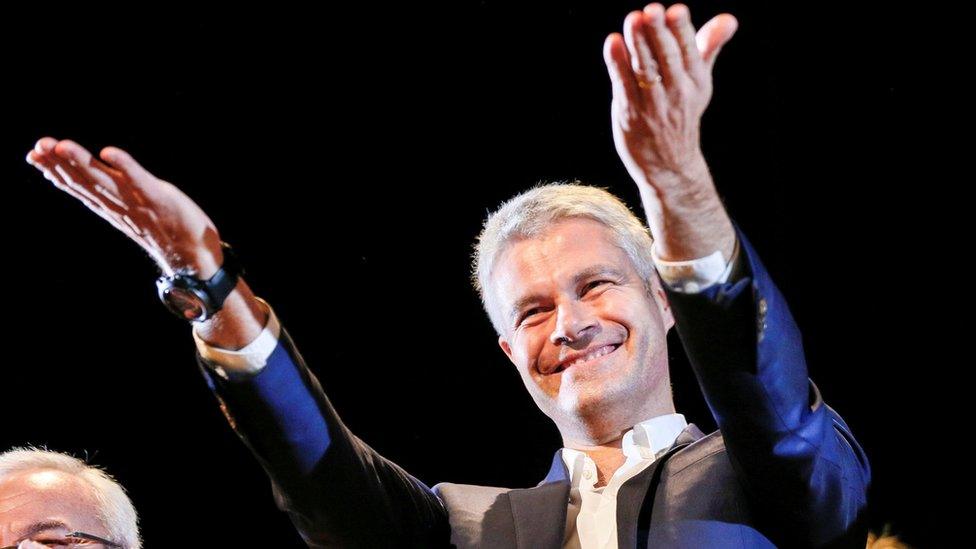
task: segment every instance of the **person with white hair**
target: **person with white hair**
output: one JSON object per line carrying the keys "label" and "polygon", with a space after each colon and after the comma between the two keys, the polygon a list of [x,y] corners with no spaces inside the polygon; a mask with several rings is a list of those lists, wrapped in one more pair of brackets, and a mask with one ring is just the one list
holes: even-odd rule
{"label": "person with white hair", "polygon": [[27,549],[41,547],[103,547],[125,549],[139,549],[141,545],[136,510],[122,486],[105,471],[67,454],[36,448],[16,448],[0,454],[0,549]]}

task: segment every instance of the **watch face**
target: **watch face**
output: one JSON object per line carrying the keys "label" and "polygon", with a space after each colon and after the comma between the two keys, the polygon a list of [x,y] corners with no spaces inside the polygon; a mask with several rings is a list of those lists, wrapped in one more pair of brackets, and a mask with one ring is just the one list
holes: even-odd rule
{"label": "watch face", "polygon": [[164,294],[164,302],[174,313],[188,321],[192,321],[200,319],[205,316],[206,310],[203,301],[193,292],[182,288],[172,287],[167,290]]}

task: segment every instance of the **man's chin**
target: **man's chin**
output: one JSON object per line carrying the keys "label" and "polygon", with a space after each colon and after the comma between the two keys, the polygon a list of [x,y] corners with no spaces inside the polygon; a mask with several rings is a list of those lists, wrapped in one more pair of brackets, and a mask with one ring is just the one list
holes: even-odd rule
{"label": "man's chin", "polygon": [[548,414],[563,436],[578,441],[590,441],[595,444],[600,440],[611,439],[619,435],[621,418],[628,415],[626,410],[620,410],[617,402],[602,397],[598,395],[585,395],[576,395],[572,398],[560,398],[555,414]]}
{"label": "man's chin", "polygon": [[538,407],[557,424],[570,423],[599,423],[601,419],[608,419],[617,416],[621,406],[630,407],[628,403],[632,401],[631,390],[627,384],[621,382],[613,383],[608,380],[593,380],[593,382],[565,383],[560,384],[555,395],[546,390],[534,392],[533,396]]}
{"label": "man's chin", "polygon": [[600,418],[608,419],[631,414],[634,408],[641,399],[640,395],[636,394],[634,384],[621,379],[601,380],[601,383],[563,384],[555,403],[560,413],[568,418],[577,418],[590,421]]}
{"label": "man's chin", "polygon": [[564,391],[559,395],[558,406],[561,412],[568,417],[586,418],[605,414],[607,410],[611,408],[614,403],[603,392],[589,391]]}

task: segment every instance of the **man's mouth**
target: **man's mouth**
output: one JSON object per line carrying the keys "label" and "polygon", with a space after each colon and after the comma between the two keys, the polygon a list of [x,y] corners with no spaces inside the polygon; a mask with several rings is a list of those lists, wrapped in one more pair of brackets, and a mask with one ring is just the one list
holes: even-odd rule
{"label": "man's mouth", "polygon": [[575,367],[593,361],[610,354],[619,348],[620,344],[608,344],[592,350],[582,355],[572,356],[560,363],[550,374],[557,374],[571,367]]}

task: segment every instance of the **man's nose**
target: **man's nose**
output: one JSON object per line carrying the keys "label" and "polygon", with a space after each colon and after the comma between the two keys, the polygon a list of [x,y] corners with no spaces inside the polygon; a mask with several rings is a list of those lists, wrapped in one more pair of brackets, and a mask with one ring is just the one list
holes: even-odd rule
{"label": "man's nose", "polygon": [[587,306],[577,301],[559,305],[557,309],[556,323],[550,338],[551,342],[556,345],[570,344],[591,336],[595,331],[597,324],[595,317]]}

